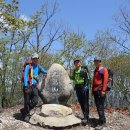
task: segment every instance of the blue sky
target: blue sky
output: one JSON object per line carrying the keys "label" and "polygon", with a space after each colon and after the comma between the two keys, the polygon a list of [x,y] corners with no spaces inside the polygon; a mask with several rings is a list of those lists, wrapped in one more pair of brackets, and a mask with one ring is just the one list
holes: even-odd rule
{"label": "blue sky", "polygon": [[[58,9],[59,8],[58,12],[55,17],[55,20],[59,22],[60,21],[62,21],[62,23],[69,26],[71,30],[77,32],[81,32],[85,33],[88,40],[92,40],[98,30],[102,30],[114,27],[115,25],[115,23],[113,19],[113,16],[119,13],[119,7],[120,9],[121,5],[125,5],[124,6],[128,4],[128,0],[57,0],[57,1],[59,5]],[[46,1],[44,0],[19,0],[21,13],[28,17],[29,15],[34,13],[36,10],[40,9],[40,6]],[[56,47],[54,43],[53,49],[56,50],[57,50],[57,46],[61,47],[61,43],[57,42]],[[52,3],[56,0],[48,0],[48,2]]]}
{"label": "blue sky", "polygon": [[[85,33],[88,39],[93,39],[95,34],[98,31],[96,30],[100,30],[115,26],[114,24],[114,20],[112,18],[118,11],[120,7],[120,5],[124,4],[125,1],[125,4],[127,0],[57,0],[59,4],[59,11],[56,15],[55,19],[58,21],[61,21],[67,25],[73,30],[78,32],[78,30]],[[28,16],[40,8],[40,7],[44,1],[45,0],[19,0],[20,2],[20,6],[22,13]],[[55,1],[53,0],[48,0],[50,3]]]}

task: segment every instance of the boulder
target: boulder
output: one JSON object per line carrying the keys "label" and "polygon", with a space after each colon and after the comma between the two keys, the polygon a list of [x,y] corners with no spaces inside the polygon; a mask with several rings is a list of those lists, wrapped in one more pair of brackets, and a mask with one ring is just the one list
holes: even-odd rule
{"label": "boulder", "polygon": [[69,99],[73,92],[73,87],[71,83],[72,83],[67,72],[64,68],[64,67],[59,64],[56,63],[52,64],[52,65],[48,71],[47,78],[45,84],[45,88],[41,91],[42,99],[45,104],[59,104],[66,105],[68,100],[69,100]]}
{"label": "boulder", "polygon": [[48,117],[64,117],[72,114],[72,109],[62,105],[52,104],[45,104],[47,105],[42,105],[41,111],[39,115],[41,116]]}
{"label": "boulder", "polygon": [[[72,114],[72,109],[68,107],[62,106],[64,105],[52,104],[45,104],[47,105],[43,105],[41,111],[41,113],[39,115],[37,114],[36,113],[31,116],[30,121],[31,124],[35,125],[39,124],[40,126],[45,127],[47,126],[51,128],[62,128],[70,126],[77,125],[81,123],[81,119],[80,119],[76,117]],[[46,110],[43,109],[45,108]],[[48,111],[47,109],[48,107]],[[45,113],[46,112],[48,113]]]}

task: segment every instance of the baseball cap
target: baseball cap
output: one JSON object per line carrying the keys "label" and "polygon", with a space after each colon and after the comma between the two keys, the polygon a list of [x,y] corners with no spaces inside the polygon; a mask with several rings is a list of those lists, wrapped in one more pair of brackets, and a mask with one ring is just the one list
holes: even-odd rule
{"label": "baseball cap", "polygon": [[74,62],[75,65],[75,62],[80,61],[78,62],[82,61],[79,59],[75,59]]}
{"label": "baseball cap", "polygon": [[32,54],[32,58],[31,56],[32,60],[34,58],[39,58],[39,55],[36,53]]}

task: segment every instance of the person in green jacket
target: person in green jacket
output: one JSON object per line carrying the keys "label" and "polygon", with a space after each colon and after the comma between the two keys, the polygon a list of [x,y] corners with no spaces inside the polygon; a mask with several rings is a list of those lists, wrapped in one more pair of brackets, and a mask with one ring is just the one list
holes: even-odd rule
{"label": "person in green jacket", "polygon": [[74,68],[72,75],[69,77],[74,81],[76,93],[78,100],[79,103],[81,107],[84,117],[82,120],[83,125],[84,124],[88,124],[89,122],[89,92],[90,82],[90,78],[87,66],[82,66],[81,63],[80,59],[77,59],[75,60],[74,61],[75,70]]}

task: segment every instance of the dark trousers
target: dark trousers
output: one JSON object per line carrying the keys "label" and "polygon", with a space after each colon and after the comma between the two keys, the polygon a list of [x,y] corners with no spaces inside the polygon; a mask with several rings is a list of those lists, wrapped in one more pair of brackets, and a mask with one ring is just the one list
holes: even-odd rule
{"label": "dark trousers", "polygon": [[84,85],[75,85],[76,94],[80,105],[85,119],[86,117],[88,120],[89,116],[89,90],[86,92],[82,91],[84,90]]}
{"label": "dark trousers", "polygon": [[24,117],[28,116],[31,109],[32,109],[37,105],[38,101],[38,88],[37,90],[36,86],[33,86],[29,87],[29,92],[24,91],[26,90],[22,91],[24,92]]}
{"label": "dark trousers", "polygon": [[104,110],[104,105],[106,97],[106,95],[102,96],[101,97],[100,91],[96,91],[98,92],[94,92],[94,98],[97,110],[99,117],[99,123],[101,124],[106,123],[106,120]]}

